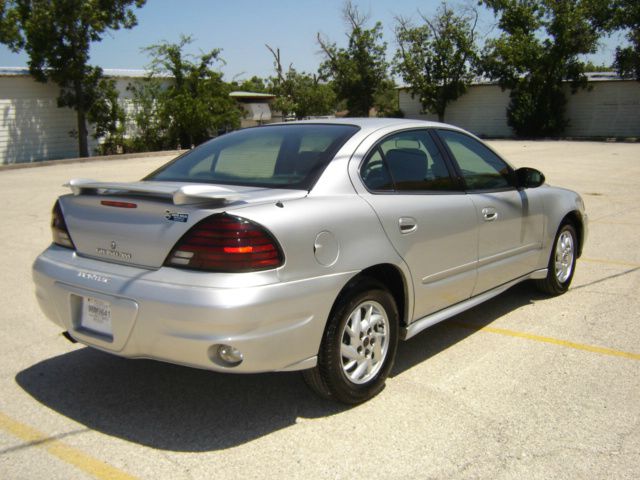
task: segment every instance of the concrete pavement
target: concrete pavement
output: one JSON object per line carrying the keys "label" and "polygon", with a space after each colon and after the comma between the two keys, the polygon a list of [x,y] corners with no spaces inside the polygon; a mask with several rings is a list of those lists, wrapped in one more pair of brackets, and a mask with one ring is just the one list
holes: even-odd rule
{"label": "concrete pavement", "polygon": [[49,216],[55,197],[67,191],[60,185],[73,176],[118,181],[139,179],[171,157],[99,161],[0,172],[2,274],[0,280],[0,478],[23,479],[116,478],[172,479],[207,478],[487,478],[496,479],[601,478],[636,479],[640,473],[640,209],[640,145],[619,143],[494,141],[490,143],[516,166],[533,166],[543,171],[549,183],[575,189],[583,195],[591,220],[590,235],[570,291],[564,296],[549,299],[523,284],[488,302],[400,344],[396,366],[385,390],[371,401],[352,409],[322,401],[309,392],[297,373],[238,376],[213,373],[153,362],[122,360],[67,341],[39,311],[33,292],[30,270],[34,257],[50,243]]}

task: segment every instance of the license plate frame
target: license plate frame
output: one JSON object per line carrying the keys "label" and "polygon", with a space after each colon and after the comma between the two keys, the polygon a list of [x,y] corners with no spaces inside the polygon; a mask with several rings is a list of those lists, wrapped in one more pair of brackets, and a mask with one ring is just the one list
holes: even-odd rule
{"label": "license plate frame", "polygon": [[80,326],[84,329],[111,338],[113,337],[112,310],[112,306],[110,302],[93,297],[83,297],[80,320]]}

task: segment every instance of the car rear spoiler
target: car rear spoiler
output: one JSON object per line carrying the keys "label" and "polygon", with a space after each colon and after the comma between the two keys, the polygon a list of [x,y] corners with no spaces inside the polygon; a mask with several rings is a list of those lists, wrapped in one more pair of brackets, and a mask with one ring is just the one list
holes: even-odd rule
{"label": "car rear spoiler", "polygon": [[245,195],[236,191],[216,185],[205,185],[195,184],[185,185],[167,184],[152,182],[100,182],[89,179],[73,179],[64,185],[70,188],[72,192],[76,196],[89,193],[98,194],[140,194],[170,199],[176,205],[199,203],[214,201],[228,203],[242,199]]}

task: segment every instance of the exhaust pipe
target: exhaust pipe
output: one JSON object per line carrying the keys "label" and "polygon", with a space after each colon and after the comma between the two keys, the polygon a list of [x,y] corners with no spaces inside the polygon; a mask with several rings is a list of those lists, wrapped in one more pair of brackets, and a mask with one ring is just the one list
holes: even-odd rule
{"label": "exhaust pipe", "polygon": [[70,335],[68,331],[64,331],[62,334],[62,336],[66,338],[66,339],[72,343],[78,343],[76,339],[75,339]]}

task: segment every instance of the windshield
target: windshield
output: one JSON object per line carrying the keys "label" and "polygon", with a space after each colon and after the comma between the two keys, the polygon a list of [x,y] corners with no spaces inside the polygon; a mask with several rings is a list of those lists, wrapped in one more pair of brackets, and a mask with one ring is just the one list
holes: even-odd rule
{"label": "windshield", "polygon": [[352,125],[314,124],[294,124],[256,127],[227,134],[207,142],[169,163],[148,176],[143,180],[209,183],[263,187],[301,189],[310,190],[339,149],[359,128]]}

